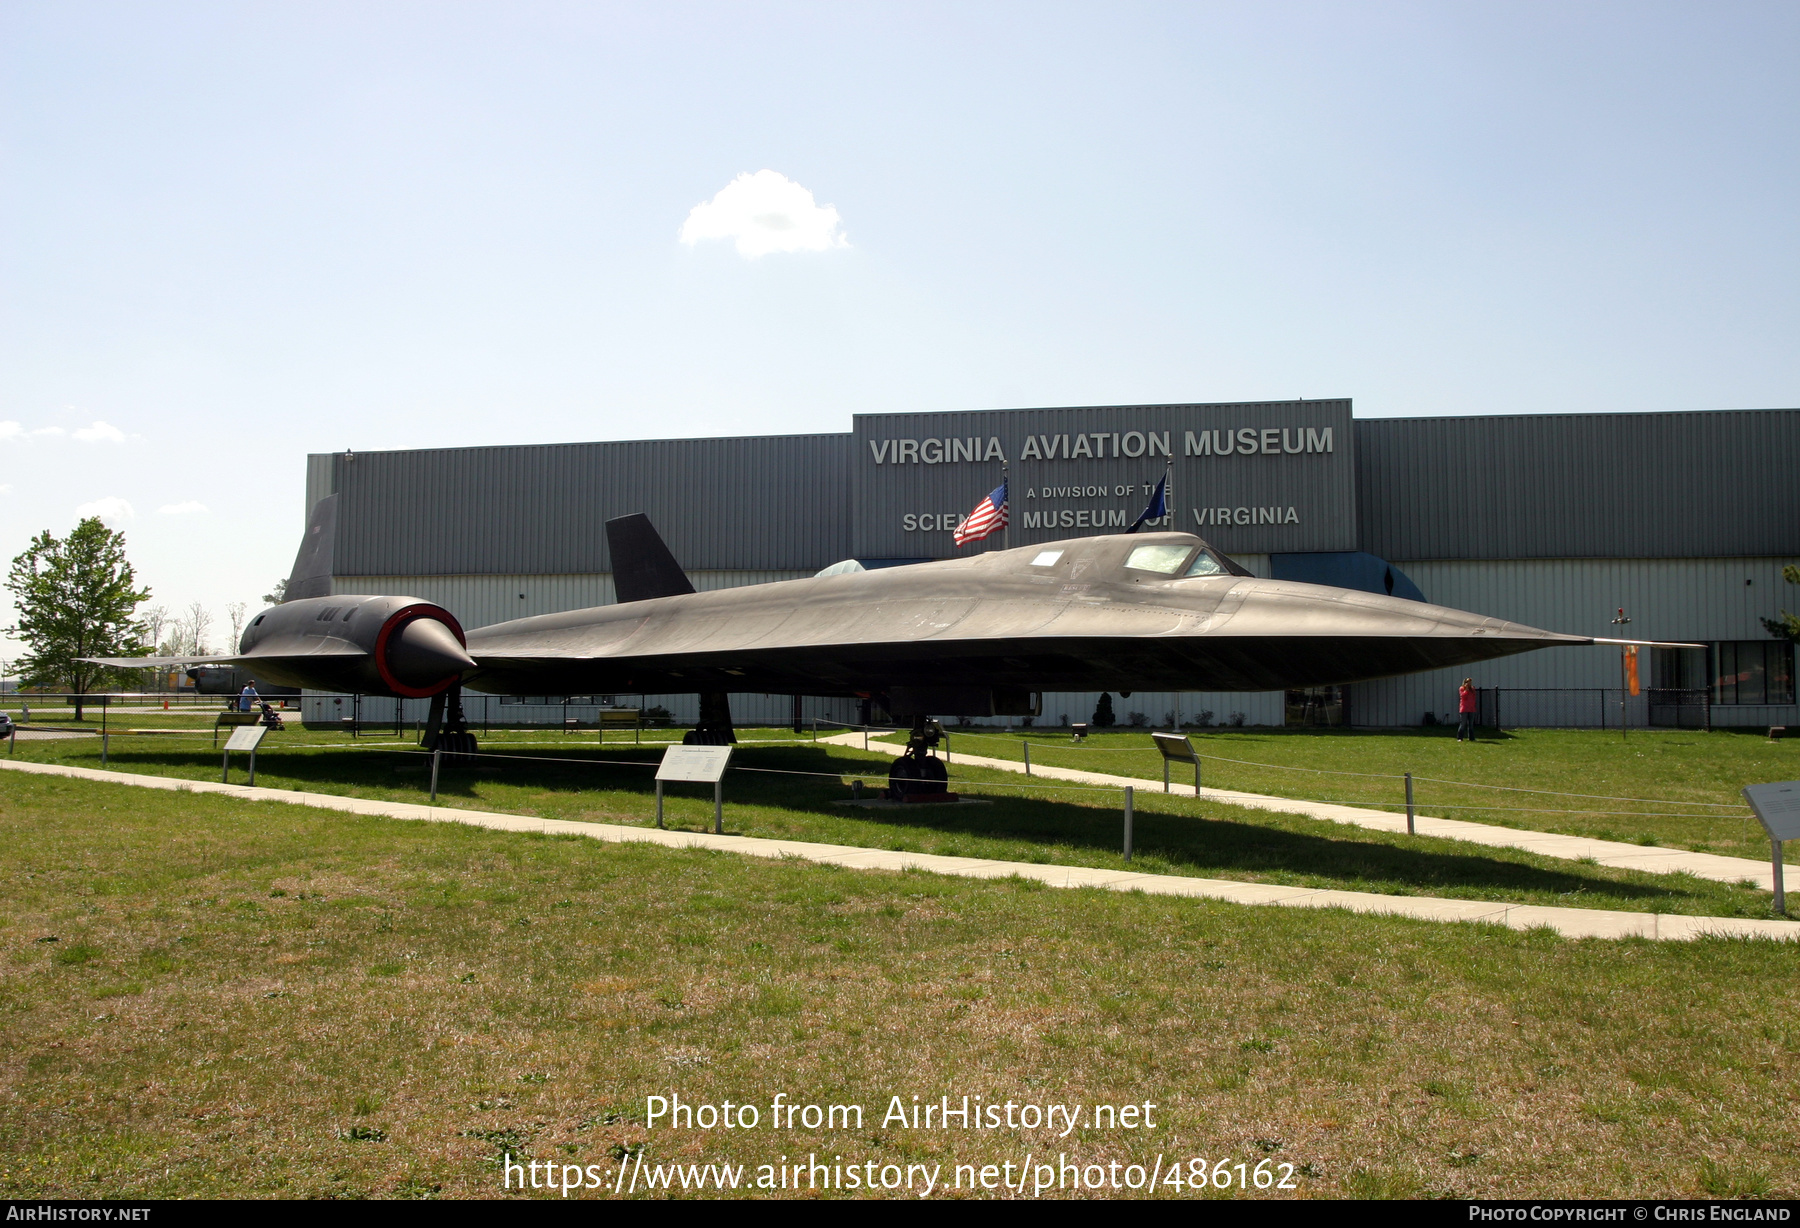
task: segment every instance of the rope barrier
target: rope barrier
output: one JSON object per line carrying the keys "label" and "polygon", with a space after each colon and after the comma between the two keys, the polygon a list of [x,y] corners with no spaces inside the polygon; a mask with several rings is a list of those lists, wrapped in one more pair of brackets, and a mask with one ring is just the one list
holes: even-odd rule
{"label": "rope barrier", "polygon": [[[1750,812],[1727,803],[1690,802],[1597,795],[1416,777],[1420,781],[1458,787],[1481,788],[1546,796],[1734,810],[1718,817],[1750,817]],[[1433,805],[1433,810],[1470,810],[1494,813],[1528,813],[1632,818],[1655,817],[1711,817],[1687,811],[1642,812],[1502,806],[1474,803]],[[656,767],[660,762],[609,758],[574,758],[476,752],[445,752],[465,758],[551,763],[557,765]],[[1006,781],[975,781],[959,776],[954,781],[967,792],[970,786],[1050,792],[1116,792],[1131,785],[1084,785],[1068,782],[1049,784]],[[377,750],[430,757],[433,753],[408,742],[362,743],[348,744],[297,743],[279,749],[316,751]],[[817,772],[732,765],[730,771],[842,780],[888,780],[886,773]],[[1199,756],[1221,762],[1369,778],[1402,779],[1390,774],[1364,773],[1260,763],[1217,756]],[[1386,811],[1404,809],[1404,803],[1365,799],[1308,799],[1279,799]],[[139,731],[153,736],[196,739],[212,735],[179,731]],[[1231,790],[1219,790],[1212,800],[1231,805]],[[787,745],[787,741],[769,740],[766,745]],[[1142,748],[1094,748],[1117,750],[1138,750]],[[537,745],[558,745],[555,740]],[[1183,800],[1170,795],[1166,800]],[[1050,744],[1030,743],[1042,747]]]}

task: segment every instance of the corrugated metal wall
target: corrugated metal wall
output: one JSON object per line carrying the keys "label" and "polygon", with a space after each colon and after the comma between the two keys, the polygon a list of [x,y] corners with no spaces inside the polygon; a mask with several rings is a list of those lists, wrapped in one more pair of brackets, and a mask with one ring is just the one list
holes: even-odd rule
{"label": "corrugated metal wall", "polygon": [[332,457],[340,499],[334,571],[339,575],[590,574],[610,570],[603,525],[609,517],[647,512],[685,568],[816,570],[849,555],[848,435],[650,441],[364,453]]}
{"label": "corrugated metal wall", "polygon": [[[1679,641],[1769,638],[1759,619],[1800,605],[1800,589],[1782,582],[1781,567],[1796,557],[1770,558],[1602,560],[1585,559],[1407,562],[1406,570],[1431,602],[1574,635]],[[1351,689],[1352,721],[1360,725],[1417,725],[1424,712],[1453,712],[1457,686],[1463,676],[1472,676],[1478,686],[1517,688],[1619,687],[1619,651],[1616,645],[1547,649],[1457,670],[1443,670],[1354,685]],[[1715,708],[1715,723],[1743,725],[1800,722],[1800,707]],[[1546,723],[1600,724],[1600,713],[1581,700],[1570,722],[1544,714]],[[1621,605],[1632,621],[1622,632],[1610,622]],[[1512,713],[1519,724],[1530,723],[1523,708]],[[1652,684],[1645,658],[1643,685]]]}
{"label": "corrugated metal wall", "polygon": [[1367,420],[1355,423],[1361,549],[1398,563],[1421,559],[1627,558],[1702,558],[1714,556],[1758,556],[1800,552],[1800,499],[1795,498],[1794,467],[1800,452],[1800,410]]}

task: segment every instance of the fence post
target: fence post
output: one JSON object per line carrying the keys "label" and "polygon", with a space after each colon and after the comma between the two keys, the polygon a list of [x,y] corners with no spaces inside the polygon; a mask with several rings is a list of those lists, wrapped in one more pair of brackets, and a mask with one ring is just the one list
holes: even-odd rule
{"label": "fence post", "polygon": [[1407,823],[1407,830],[1409,835],[1416,834],[1415,823],[1414,796],[1414,784],[1412,774],[1408,771],[1405,775],[1405,784]]}
{"label": "fence post", "polygon": [[1171,783],[1170,762],[1166,755],[1163,760],[1165,793],[1166,794],[1171,792]]}
{"label": "fence post", "polygon": [[1197,801],[1200,798],[1202,781],[1201,772],[1202,765],[1200,759],[1196,756],[1194,767],[1195,769],[1195,796]]}
{"label": "fence post", "polygon": [[431,752],[430,785],[430,803],[435,805],[438,788],[439,769],[441,760],[442,749],[435,749]]}
{"label": "fence post", "polygon": [[1132,858],[1132,842],[1133,832],[1134,790],[1133,786],[1125,786],[1124,791],[1124,830],[1123,853],[1125,862],[1130,862]]}
{"label": "fence post", "polygon": [[663,783],[659,778],[655,783],[656,824],[659,829],[664,827],[663,800]]}
{"label": "fence post", "polygon": [[866,753],[870,749],[869,744],[869,732],[866,727],[864,730],[864,749]]}
{"label": "fence post", "polygon": [[109,739],[108,733],[103,726],[102,745],[102,766],[104,770],[108,765]]}
{"label": "fence post", "polygon": [[722,823],[722,775],[719,780],[715,780],[715,834],[723,834]]}
{"label": "fence post", "polygon": [[1024,756],[1024,764],[1025,774],[1028,776],[1032,775],[1031,760],[1029,750],[1030,743],[1026,741],[1022,743]]}

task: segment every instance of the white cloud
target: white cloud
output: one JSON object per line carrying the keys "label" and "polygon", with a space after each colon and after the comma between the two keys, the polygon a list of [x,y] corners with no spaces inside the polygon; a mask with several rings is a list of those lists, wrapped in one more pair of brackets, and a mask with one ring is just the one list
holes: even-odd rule
{"label": "white cloud", "polygon": [[6,495],[12,493],[13,487],[9,484],[0,484],[0,495]]}
{"label": "white cloud", "polygon": [[136,514],[130,503],[118,496],[109,496],[79,506],[75,511],[76,520],[97,517],[111,525],[133,518]]}
{"label": "white cloud", "polygon": [[849,246],[836,207],[817,204],[811,191],[772,170],[765,169],[752,174],[740,174],[710,201],[694,206],[680,230],[680,241],[691,246],[706,240],[733,239],[739,254],[750,259],[775,252],[816,251]]}
{"label": "white cloud", "polygon": [[158,509],[159,514],[172,515],[182,515],[208,512],[209,510],[204,504],[193,500],[189,500],[174,504],[164,505]]}
{"label": "white cloud", "polygon": [[71,437],[78,442],[123,444],[127,442],[128,436],[117,428],[103,421],[95,420],[91,426],[75,430],[72,434],[59,426],[47,426],[28,430],[17,420],[0,421],[0,441],[67,438]]}
{"label": "white cloud", "polygon": [[97,419],[90,427],[82,428],[73,432],[73,438],[78,441],[91,443],[106,442],[117,444],[126,443],[126,435],[117,428]]}

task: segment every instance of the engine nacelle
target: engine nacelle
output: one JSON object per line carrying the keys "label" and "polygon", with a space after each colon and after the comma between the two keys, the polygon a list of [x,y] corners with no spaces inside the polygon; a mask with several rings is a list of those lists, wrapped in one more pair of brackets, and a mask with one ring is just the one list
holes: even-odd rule
{"label": "engine nacelle", "polygon": [[300,599],[264,610],[246,627],[237,650],[251,659],[241,666],[274,683],[307,688],[417,698],[438,694],[461,680],[463,672],[477,667],[466,651],[466,637],[457,619],[440,605],[405,596],[338,596]]}

